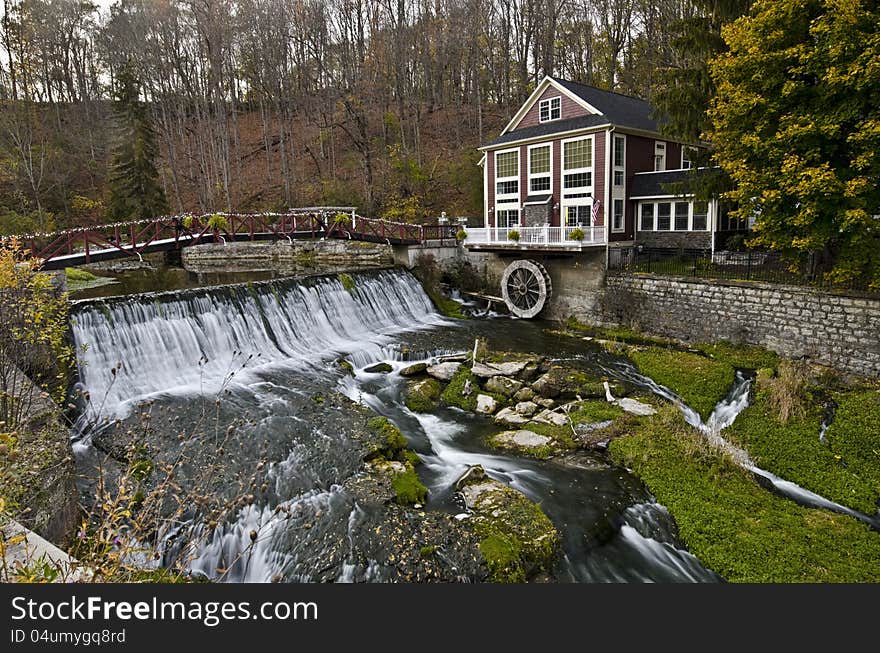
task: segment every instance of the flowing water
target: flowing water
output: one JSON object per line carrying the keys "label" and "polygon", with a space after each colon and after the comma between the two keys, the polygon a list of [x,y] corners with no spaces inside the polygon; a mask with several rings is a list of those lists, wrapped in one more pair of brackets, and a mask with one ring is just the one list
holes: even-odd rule
{"label": "flowing water", "polygon": [[[870,525],[876,529],[880,529],[880,517],[866,515],[830,500],[759,467],[751,460],[747,452],[731,443],[722,436],[722,431],[733,423],[739,414],[748,406],[752,379],[737,370],[734,384],[727,397],[718,404],[705,423],[698,413],[684,403],[682,399],[668,388],[637,372],[630,362],[616,361],[607,371],[623,380],[646,389],[676,405],[690,425],[700,430],[712,445],[727,454],[739,465],[748,470],[779,494],[805,506],[829,510],[854,517]],[[823,422],[819,440],[824,440],[824,434],[827,424]]]}
{"label": "flowing water", "polygon": [[[334,390],[394,421],[423,459],[420,475],[430,491],[429,509],[458,512],[450,485],[469,465],[481,464],[490,475],[538,501],[562,534],[563,550],[554,576],[561,581],[718,581],[680,544],[673,521],[636,478],[601,455],[581,452],[551,461],[535,461],[493,451],[485,446],[484,437],[497,429],[489,419],[444,407],[431,414],[413,414],[402,403],[406,380],[398,373],[405,364],[472,348],[475,336],[487,338],[490,348],[531,351],[599,372],[601,353],[583,353],[583,343],[547,334],[542,324],[501,318],[453,322],[438,315],[416,280],[403,271],[382,271],[355,275],[355,288],[346,290],[335,277],[267,281],[253,284],[129,297],[78,305],[71,320],[79,352],[81,381],[91,400],[75,431],[77,454],[85,474],[112,444],[115,419],[128,428],[149,411],[153,442],[170,456],[199,439],[177,436],[211,415],[213,427],[200,437],[218,437],[237,419],[246,435],[207,490],[224,493],[226,480],[251,474],[259,459],[270,461],[259,474],[266,490],[226,522],[212,529],[189,521],[163,526],[165,562],[185,553],[192,572],[225,581],[381,581],[392,577],[389,569],[359,546],[377,516],[356,502],[342,486],[362,465],[350,438],[357,416],[331,396]],[[390,374],[368,374],[363,368],[388,360],[394,369]],[[335,363],[344,356],[357,369],[354,379]]]}

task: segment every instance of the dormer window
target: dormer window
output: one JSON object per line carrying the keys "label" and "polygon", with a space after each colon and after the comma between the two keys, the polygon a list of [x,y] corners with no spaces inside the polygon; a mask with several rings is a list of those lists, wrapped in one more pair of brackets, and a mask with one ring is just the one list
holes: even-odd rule
{"label": "dormer window", "polygon": [[561,96],[557,96],[549,99],[541,100],[539,104],[539,120],[541,123],[550,121],[557,120],[561,117]]}

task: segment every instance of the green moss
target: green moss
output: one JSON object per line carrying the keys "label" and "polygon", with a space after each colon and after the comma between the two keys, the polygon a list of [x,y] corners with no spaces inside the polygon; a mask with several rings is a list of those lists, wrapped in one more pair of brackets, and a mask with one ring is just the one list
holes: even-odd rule
{"label": "green moss", "polygon": [[654,347],[641,350],[632,349],[629,353],[630,357],[638,366],[641,372],[658,383],[669,388],[683,399],[687,405],[696,411],[705,419],[710,415],[717,403],[725,397],[734,382],[735,376],[734,368],[729,363],[713,360],[701,355]]}
{"label": "green moss", "polygon": [[[455,406],[467,411],[474,411],[476,408],[476,400],[477,394],[481,392],[478,384],[478,380],[471,372],[470,368],[463,364],[457,371],[441,395],[441,399],[443,403],[449,406]],[[470,380],[470,394],[465,396],[464,392],[465,386]],[[501,399],[506,402],[506,397]]]}
{"label": "green moss", "polygon": [[436,379],[430,378],[411,385],[408,390],[405,401],[405,405],[412,411],[425,413],[433,411],[436,408],[442,392],[442,386]]}
{"label": "green moss", "polygon": [[462,305],[455,301],[446,297],[441,293],[433,288],[425,287],[425,291],[440,313],[444,316],[459,319],[467,319],[468,317],[462,310]]}
{"label": "green moss", "polygon": [[672,407],[664,410],[660,417],[649,420],[634,435],[614,440],[609,447],[614,460],[631,468],[644,480],[653,494],[675,517],[682,540],[702,562],[728,580],[738,582],[880,582],[880,536],[855,519],[825,511],[805,508],[761,488],[750,474],[708,447],[702,437],[684,423]]}
{"label": "green moss", "polygon": [[346,291],[350,293],[354,291],[356,287],[355,281],[349,274],[345,273],[338,274],[338,279],[341,284]]}
{"label": "green moss", "polygon": [[[558,426],[531,422],[522,427],[538,434],[553,438],[554,444],[547,447],[527,451],[530,455],[541,459],[546,458],[562,449],[573,449],[581,447],[581,443],[575,440],[572,428],[569,424]],[[594,423],[621,419],[625,414],[623,410],[617,406],[603,401],[585,401],[578,404],[576,408],[569,411],[569,418],[576,430],[578,425]],[[492,443],[491,437],[488,442]]]}
{"label": "green moss", "polygon": [[414,468],[422,464],[422,461],[418,454],[408,448],[402,451],[401,455],[404,461],[406,462]]}
{"label": "green moss", "polygon": [[526,579],[520,555],[521,551],[520,543],[515,539],[497,535],[491,535],[480,542],[479,548],[487,564],[490,580],[499,583],[524,583]]}
{"label": "green moss", "polygon": [[85,270],[78,268],[69,267],[65,269],[65,274],[68,282],[76,281],[77,282],[90,282],[99,279],[99,277]]}
{"label": "green moss", "polygon": [[338,363],[339,367],[352,377],[356,376],[353,364],[346,360],[340,360]]}
{"label": "green moss", "polygon": [[392,365],[386,362],[382,362],[371,366],[364,369],[364,372],[369,373],[374,373],[387,374],[393,371]]}
{"label": "green moss", "polygon": [[737,345],[724,341],[700,344],[694,347],[711,358],[737,368],[756,370],[763,368],[774,369],[778,366],[779,356],[775,353],[760,347],[745,345]]}
{"label": "green moss", "polygon": [[369,431],[379,438],[378,450],[373,454],[379,454],[389,460],[395,460],[407,446],[407,441],[405,437],[398,428],[391,423],[386,417],[374,417],[368,421],[367,426]]}
{"label": "green moss", "polygon": [[666,346],[673,345],[673,341],[645,334],[623,326],[609,327],[599,327],[583,324],[573,317],[569,317],[564,324],[568,329],[594,338],[631,344]]}
{"label": "green moss", "polygon": [[[847,437],[836,438],[831,428],[830,447],[818,441],[823,410],[816,405],[803,416],[793,416],[784,424],[780,423],[770,405],[767,392],[759,392],[754,404],[743,411],[725,433],[730,440],[745,448],[756,463],[771,472],[832,500],[867,514],[874,514],[877,510],[877,501],[880,496],[880,421],[880,414],[867,422],[851,421],[847,424],[849,416],[845,410],[843,428],[838,427],[839,431],[846,431]],[[851,403],[847,402],[847,408],[857,402],[864,402],[868,399],[855,393]],[[860,414],[871,416],[872,409],[880,410],[879,403],[862,413],[862,405],[857,408]],[[872,420],[874,429],[863,433],[861,428],[869,428]],[[870,463],[866,466],[861,463],[866,460]]]}
{"label": "green moss", "polygon": [[432,557],[439,547],[435,545],[430,545],[428,546],[424,546],[420,548],[420,557],[425,558]]}
{"label": "green moss", "polygon": [[427,489],[421,482],[416,472],[411,468],[404,472],[396,474],[392,480],[392,486],[395,492],[395,499],[398,504],[405,505],[424,504],[427,496]]}
{"label": "green moss", "polygon": [[550,571],[555,561],[559,540],[555,527],[538,505],[512,489],[502,486],[497,489],[488,490],[480,495],[472,521],[475,532],[481,539],[480,547],[489,569],[489,579],[494,582],[523,582],[530,576],[539,571]]}

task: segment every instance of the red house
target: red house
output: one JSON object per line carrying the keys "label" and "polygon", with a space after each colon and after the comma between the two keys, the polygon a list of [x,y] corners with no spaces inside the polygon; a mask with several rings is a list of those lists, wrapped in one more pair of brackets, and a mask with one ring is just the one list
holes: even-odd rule
{"label": "red house", "polygon": [[484,183],[484,227],[467,229],[466,247],[477,249],[533,248],[540,249],[570,249],[636,242],[651,247],[676,247],[711,248],[719,226],[717,202],[694,202],[692,195],[667,193],[666,183],[685,180],[695,146],[676,142],[660,134],[651,106],[643,100],[548,76],[544,78],[497,138],[481,146]]}

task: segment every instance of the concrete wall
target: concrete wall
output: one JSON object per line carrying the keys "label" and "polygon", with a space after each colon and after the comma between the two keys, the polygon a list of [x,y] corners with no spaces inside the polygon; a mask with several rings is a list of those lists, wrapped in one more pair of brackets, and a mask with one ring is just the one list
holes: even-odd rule
{"label": "concrete wall", "polygon": [[607,279],[604,307],[607,322],[630,324],[650,333],[693,342],[724,340],[760,345],[788,357],[808,357],[815,362],[864,376],[880,376],[880,300],[834,295],[797,287],[761,284],[714,283],[681,279],[610,275]]}
{"label": "concrete wall", "polygon": [[206,244],[183,248],[182,261],[185,268],[194,272],[229,271],[239,266],[251,269],[272,269],[296,266],[309,266],[313,265],[328,266],[379,267],[392,265],[394,261],[392,245],[336,239],[326,240],[303,240],[268,242],[243,242],[223,244]]}

